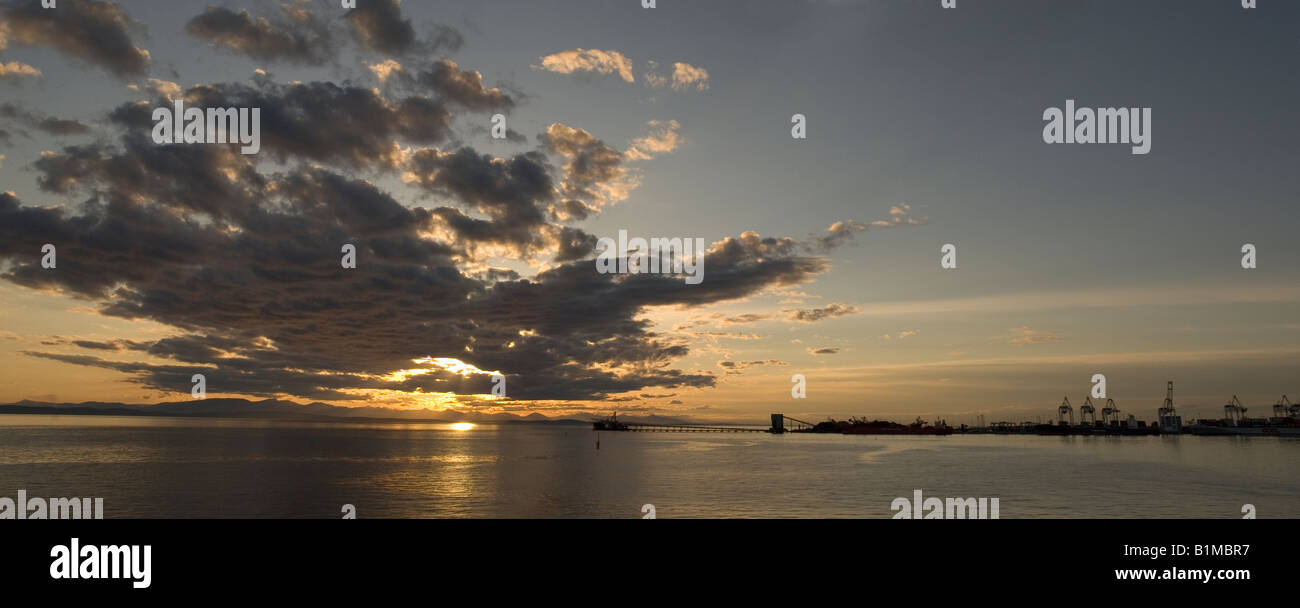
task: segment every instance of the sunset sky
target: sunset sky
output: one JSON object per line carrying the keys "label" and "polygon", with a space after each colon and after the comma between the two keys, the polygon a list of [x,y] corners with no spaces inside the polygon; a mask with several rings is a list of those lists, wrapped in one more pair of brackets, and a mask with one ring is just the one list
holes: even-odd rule
{"label": "sunset sky", "polygon": [[[1216,415],[1234,393],[1260,416],[1284,392],[1300,398],[1299,120],[1300,5],[1270,1],[1251,11],[1230,0],[1038,2],[964,0],[948,11],[937,0],[659,1],[653,10],[634,0],[492,1],[360,0],[352,13],[324,0],[231,3],[59,0],[57,10],[26,0],[0,4],[0,400],[156,402],[189,399],[192,373],[205,373],[209,395],[362,405],[571,415],[614,411],[761,423],[771,411],[798,417],[1052,418],[1063,394],[1079,405],[1099,372],[1122,411],[1152,420],[1171,379],[1183,414]],[[155,145],[149,113],[179,97],[202,107],[262,107],[261,153],[244,157],[235,145]],[[671,276],[598,274],[593,245],[621,230],[643,237],[703,238],[710,245],[699,286]],[[1047,145],[1042,112],[1069,99],[1084,107],[1152,107],[1152,151],[1134,156],[1127,145]],[[491,371],[506,375],[508,399],[487,396]],[[340,269],[340,246],[357,244],[358,268]],[[490,118],[505,114],[511,138],[493,140]],[[58,246],[58,268],[40,268],[44,243]],[[791,138],[791,115],[807,116],[807,140]],[[806,375],[808,399],[791,398],[791,375]],[[940,269],[940,247],[957,246],[957,268]],[[1258,268],[1240,267],[1244,243],[1258,247]]]}

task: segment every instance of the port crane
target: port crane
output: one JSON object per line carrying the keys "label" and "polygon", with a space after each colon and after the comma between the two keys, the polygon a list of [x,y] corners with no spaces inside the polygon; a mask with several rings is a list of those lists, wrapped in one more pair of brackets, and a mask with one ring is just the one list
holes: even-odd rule
{"label": "port crane", "polygon": [[1069,425],[1074,427],[1074,420],[1073,409],[1068,399],[1067,395],[1058,409],[1058,425],[1065,425],[1068,416]]}
{"label": "port crane", "polygon": [[1167,395],[1159,411],[1159,417],[1171,416],[1175,416],[1176,414],[1173,398],[1173,382],[1169,381],[1167,384]]}
{"label": "port crane", "polygon": [[1120,420],[1118,416],[1120,412],[1113,399],[1107,399],[1107,402],[1105,406],[1102,410],[1102,417],[1103,425],[1109,426],[1111,424],[1112,418],[1117,421]]}
{"label": "port crane", "polygon": [[1300,405],[1291,403],[1285,393],[1278,402],[1273,407],[1273,411],[1274,417],[1280,418],[1284,418],[1300,414]]}
{"label": "port crane", "polygon": [[1168,381],[1166,397],[1159,411],[1158,423],[1161,433],[1180,433],[1182,430],[1182,422],[1181,417],[1177,415],[1173,399],[1173,381]]}
{"label": "port crane", "polygon": [[1245,417],[1247,409],[1239,400],[1237,396],[1233,395],[1231,401],[1224,406],[1224,419],[1234,426],[1238,425]]}
{"label": "port crane", "polygon": [[1096,421],[1095,408],[1089,395],[1080,408],[1080,425],[1095,425]]}

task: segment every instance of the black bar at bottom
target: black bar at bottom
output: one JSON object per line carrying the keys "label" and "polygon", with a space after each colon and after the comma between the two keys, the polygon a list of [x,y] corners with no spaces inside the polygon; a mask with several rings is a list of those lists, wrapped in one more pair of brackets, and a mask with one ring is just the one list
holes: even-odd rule
{"label": "black bar at bottom", "polygon": [[[967,590],[1000,593],[1046,585],[1085,594],[1095,590],[1176,596],[1288,587],[1296,576],[1293,549],[1297,520],[1084,520],[910,521],[868,520],[751,520],[747,521],[363,520],[199,520],[0,521],[4,541],[0,556],[0,573],[7,592],[87,592],[103,597],[188,599],[256,595],[268,590],[300,597],[330,597],[340,592],[428,593],[474,589],[499,594],[634,594],[637,598],[672,597],[687,590],[696,597],[795,597],[832,588],[885,589]],[[149,547],[149,586],[136,589],[131,574],[114,579],[52,578],[52,568],[66,574],[72,563],[56,564],[59,545],[70,549],[75,538],[81,553],[88,545]]]}

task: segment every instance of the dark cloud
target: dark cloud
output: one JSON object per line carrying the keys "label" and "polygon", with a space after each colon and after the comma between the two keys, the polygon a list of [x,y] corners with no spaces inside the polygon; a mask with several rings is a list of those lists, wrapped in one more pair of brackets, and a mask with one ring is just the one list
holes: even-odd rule
{"label": "dark cloud", "polygon": [[413,96],[390,102],[372,89],[316,82],[307,84],[267,85],[257,88],[232,85],[195,88],[190,91],[198,104],[210,107],[261,107],[262,146],[270,152],[322,161],[346,163],[354,168],[375,165],[390,167],[397,165],[397,144],[430,144],[442,141],[448,137],[451,114],[440,102],[423,97]]}
{"label": "dark cloud", "polygon": [[569,161],[563,167],[562,193],[566,196],[585,200],[591,206],[596,208],[625,199],[634,185],[624,165],[624,154],[582,129],[556,123],[549,126],[547,132],[541,136],[542,143],[550,151],[560,155]]}
{"label": "dark cloud", "polygon": [[778,360],[759,360],[743,361],[721,360],[716,363],[719,367],[724,368],[726,374],[731,375],[742,373],[742,370],[757,366],[763,366],[767,365],[774,366],[784,366],[788,363]]}
{"label": "dark cloud", "polygon": [[722,360],[717,363],[722,367],[737,369],[742,369],[755,366],[766,365],[772,365],[783,366],[788,364],[786,362],[778,360],[763,360],[741,361]]}
{"label": "dark cloud", "polygon": [[376,51],[393,54],[402,54],[412,49],[416,44],[416,34],[410,20],[402,18],[399,0],[371,0],[358,3],[357,7],[347,12],[344,17],[354,28],[359,42],[368,48]]}
{"label": "dark cloud", "polygon": [[[452,115],[440,101],[421,96],[413,96],[391,101],[373,89],[323,82],[299,83],[284,85],[262,82],[254,86],[239,84],[218,84],[193,87],[184,94],[186,104],[199,107],[260,107],[261,149],[276,158],[335,163],[352,170],[360,168],[395,168],[401,160],[400,144],[433,144],[449,138]],[[129,104],[115,109],[110,117],[118,124],[140,132],[153,128],[149,104]]]}
{"label": "dark cloud", "polygon": [[[713,385],[713,375],[672,369],[672,363],[689,352],[687,343],[650,332],[638,313],[648,305],[694,305],[742,297],[776,284],[802,281],[825,266],[814,259],[759,260],[749,238],[723,242],[705,259],[710,278],[698,286],[660,275],[598,275],[590,259],[563,264],[532,278],[491,282],[466,276],[444,254],[449,247],[426,238],[418,230],[426,216],[418,209],[401,212],[371,186],[317,169],[270,180],[277,194],[242,219],[236,231],[228,224],[196,221],[166,210],[183,204],[134,201],[119,186],[101,183],[106,202],[87,202],[78,213],[23,205],[11,194],[0,195],[0,257],[8,262],[7,280],[27,286],[60,288],[95,301],[104,315],[153,320],[176,328],[182,334],[152,343],[146,352],[175,363],[126,363],[62,354],[35,354],[65,362],[118,369],[152,389],[186,391],[196,367],[210,368],[209,391],[329,399],[356,397],[356,388],[484,393],[491,388],[487,375],[466,377],[443,370],[401,378],[384,376],[426,357],[453,357],[507,375],[512,399],[590,399],[629,390]],[[343,242],[357,243],[360,259],[358,270],[341,270],[338,249]],[[39,246],[47,241],[59,245],[58,269],[39,268]],[[357,197],[374,201],[357,208]]]}
{"label": "dark cloud", "polygon": [[499,218],[508,217],[525,224],[534,225],[541,223],[543,219],[538,203],[552,200],[556,195],[545,157],[535,152],[520,154],[506,160],[480,154],[470,148],[463,147],[453,152],[442,152],[438,150],[421,150],[413,153],[409,166],[413,182],[426,190],[451,195],[472,205],[478,210]]}
{"label": "dark cloud", "polygon": [[42,119],[36,124],[36,128],[53,135],[73,135],[89,133],[91,129],[86,125],[76,120],[47,117]]}
{"label": "dark cloud", "polygon": [[60,0],[57,9],[43,9],[40,0],[10,0],[0,6],[0,38],[7,38],[9,43],[53,48],[65,54],[101,68],[119,77],[145,76],[150,62],[149,52],[136,46],[128,30],[139,27],[117,3],[94,0]]}
{"label": "dark cloud", "polygon": [[358,43],[364,48],[381,53],[396,55],[415,53],[431,54],[444,50],[456,51],[463,45],[463,39],[457,30],[445,25],[434,25],[425,40],[419,39],[415,28],[410,20],[403,17],[399,0],[365,0],[344,15],[344,19],[351,25]]}
{"label": "dark cloud", "polygon": [[420,73],[417,78],[419,83],[438,93],[442,98],[471,110],[484,111],[510,110],[515,104],[513,99],[498,88],[487,89],[483,84],[480,72],[461,70],[453,61],[443,59],[437,62],[428,70]]}
{"label": "dark cloud", "polygon": [[88,340],[72,340],[71,344],[85,349],[115,351],[132,350],[146,350],[149,344],[145,343],[128,340],[98,341]]}
{"label": "dark cloud", "polygon": [[718,321],[718,325],[745,324],[766,320],[772,318],[772,315],[756,313],[746,313],[744,314],[727,317],[723,317]]}
{"label": "dark cloud", "polygon": [[38,171],[37,184],[41,189],[58,194],[105,192],[113,195],[165,202],[179,210],[200,213],[218,221],[243,222],[259,204],[267,186],[267,180],[254,169],[247,157],[238,153],[234,148],[222,146],[158,146],[140,133],[124,137],[122,150],[115,150],[101,144],[65,147],[61,152],[42,155],[34,164]]}
{"label": "dark cloud", "polygon": [[464,45],[464,41],[463,37],[458,30],[453,27],[443,24],[432,24],[429,28],[428,35],[425,40],[424,45],[428,52],[448,51],[453,52],[457,51]]}
{"label": "dark cloud", "polygon": [[565,199],[557,203],[549,208],[550,216],[558,221],[578,221],[585,220],[597,211],[581,201],[573,199]]}
{"label": "dark cloud", "polygon": [[407,179],[413,185],[427,192],[457,200],[488,218],[473,217],[456,208],[442,206],[431,211],[435,222],[455,235],[460,243],[498,246],[514,257],[524,258],[541,251],[553,252],[556,263],[583,259],[595,250],[596,237],[576,228],[551,224],[547,211],[556,199],[557,190],[547,158],[539,152],[522,153],[507,159],[481,154],[472,149],[463,147],[451,152],[427,149],[414,152],[407,167]]}
{"label": "dark cloud", "polygon": [[324,64],[333,58],[336,47],[327,24],[313,16],[309,11],[293,5],[283,6],[284,15],[273,21],[264,17],[255,17],[244,8],[238,11],[217,7],[209,7],[186,24],[186,31],[191,35],[209,42],[215,46],[242,53],[254,59],[316,65]]}
{"label": "dark cloud", "polygon": [[[373,390],[455,393],[476,404],[492,387],[490,372],[505,373],[512,401],[582,400],[635,391],[713,386],[715,372],[677,369],[690,350],[689,336],[657,333],[643,315],[650,306],[698,307],[803,283],[829,268],[827,260],[809,252],[826,246],[821,237],[800,240],[747,233],[723,239],[703,253],[704,282],[692,286],[677,276],[600,274],[593,261],[594,236],[559,222],[593,213],[631,187],[621,153],[582,130],[553,124],[539,150],[500,157],[462,146],[446,150],[430,147],[450,140],[450,104],[477,108],[506,107],[473,74],[447,62],[443,80],[430,80],[436,99],[416,92],[393,100],[371,89],[322,82],[280,85],[263,78],[252,85],[220,83],[194,87],[182,95],[189,106],[261,108],[262,155],[241,155],[236,145],[156,145],[150,137],[152,108],[167,102],[121,104],[108,115],[120,138],[59,148],[33,162],[37,187],[69,203],[53,208],[22,202],[14,193],[0,193],[0,279],[28,287],[57,290],[88,301],[103,315],[158,323],[174,329],[168,337],[143,341],[72,338],[48,345],[55,349],[85,348],[92,354],[29,351],[30,356],[119,371],[151,390],[188,392],[193,372],[207,375],[209,392],[333,400],[362,399]],[[490,265],[482,249],[496,255],[541,256],[543,271],[529,277]],[[399,199],[385,188],[397,176],[435,204],[424,208]],[[46,242],[58,246],[58,268],[42,269],[40,249]],[[356,247],[357,268],[340,266],[343,245]],[[438,362],[459,360],[485,372],[466,374]]]}
{"label": "dark cloud", "polygon": [[28,127],[36,129],[55,136],[87,134],[91,131],[90,127],[78,121],[69,119],[62,119],[43,115],[27,110],[10,103],[0,104],[0,118],[12,120]]}
{"label": "dark cloud", "polygon": [[823,319],[855,314],[860,312],[860,308],[855,306],[833,303],[825,307],[803,310],[791,310],[787,311],[789,320],[804,322],[815,322]]}

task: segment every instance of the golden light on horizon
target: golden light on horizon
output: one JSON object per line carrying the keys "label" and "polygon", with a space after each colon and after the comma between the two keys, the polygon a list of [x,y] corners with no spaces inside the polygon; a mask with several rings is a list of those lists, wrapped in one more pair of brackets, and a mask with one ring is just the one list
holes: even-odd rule
{"label": "golden light on horizon", "polygon": [[457,431],[468,431],[476,427],[475,423],[462,422],[454,423],[450,425],[450,429]]}

